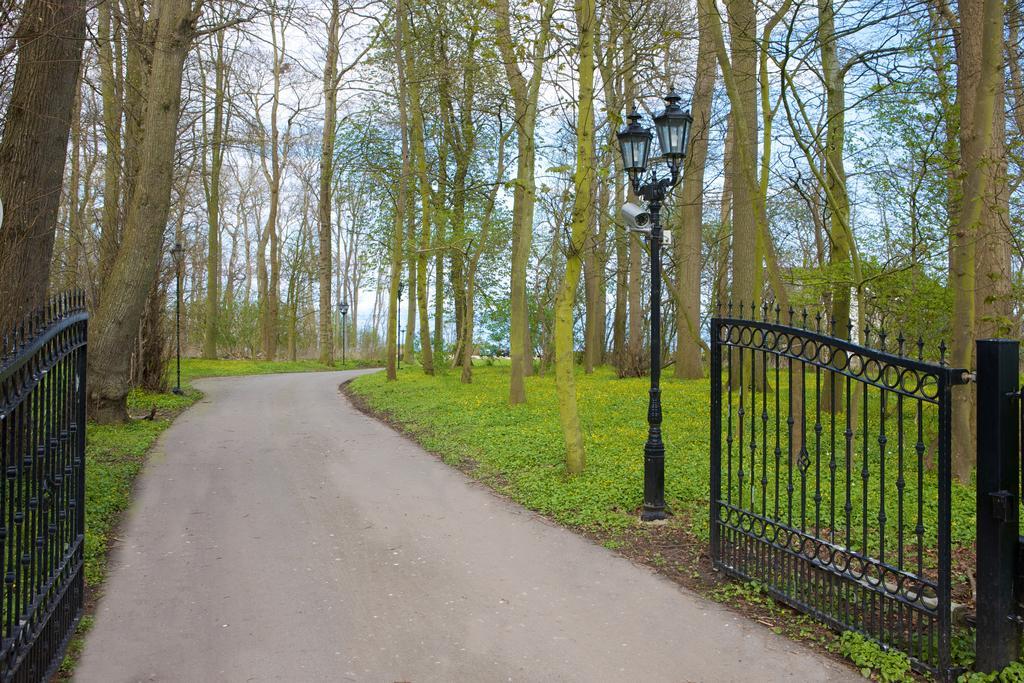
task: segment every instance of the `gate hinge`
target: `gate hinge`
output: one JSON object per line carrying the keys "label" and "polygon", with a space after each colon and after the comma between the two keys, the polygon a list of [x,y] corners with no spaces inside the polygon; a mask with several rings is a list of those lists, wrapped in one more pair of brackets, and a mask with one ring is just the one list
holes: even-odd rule
{"label": "gate hinge", "polygon": [[993,516],[1000,521],[1007,522],[1011,520],[1011,514],[1015,503],[1014,496],[1011,492],[1004,490],[989,493],[992,503],[992,508]]}

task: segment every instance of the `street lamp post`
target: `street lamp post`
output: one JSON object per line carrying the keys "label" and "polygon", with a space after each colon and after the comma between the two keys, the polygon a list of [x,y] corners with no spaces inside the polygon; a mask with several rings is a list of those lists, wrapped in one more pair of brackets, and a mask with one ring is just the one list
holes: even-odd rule
{"label": "street lamp post", "polygon": [[402,335],[403,331],[401,325],[401,302],[404,289],[404,282],[400,280],[398,284],[397,322],[398,329],[397,352],[397,365],[399,370],[401,369],[402,351]]}
{"label": "street lamp post", "polygon": [[338,310],[340,314],[341,320],[342,344],[342,359],[343,367],[346,362],[346,318],[349,307],[346,301],[341,301],[338,305]]}
{"label": "street lamp post", "polygon": [[650,129],[640,124],[641,115],[635,110],[628,116],[629,124],[617,134],[624,167],[628,173],[634,193],[647,202],[651,221],[649,238],[651,287],[650,295],[651,363],[648,415],[649,433],[644,449],[644,500],[640,518],[644,521],[662,520],[667,517],[664,495],[664,467],[665,449],[661,434],[662,414],[660,391],[661,349],[661,250],[663,235],[660,219],[660,211],[669,191],[680,181],[682,164],[685,157],[688,133],[693,118],[679,106],[680,96],[673,89],[665,96],[666,108],[654,121],[663,157],[670,175],[660,177],[655,169],[646,172],[652,137]]}
{"label": "street lamp post", "polygon": [[175,264],[176,274],[176,314],[175,321],[176,343],[176,385],[172,392],[177,395],[184,395],[181,386],[181,346],[180,323],[181,295],[183,248],[181,242],[175,242],[174,246],[171,250],[171,254]]}

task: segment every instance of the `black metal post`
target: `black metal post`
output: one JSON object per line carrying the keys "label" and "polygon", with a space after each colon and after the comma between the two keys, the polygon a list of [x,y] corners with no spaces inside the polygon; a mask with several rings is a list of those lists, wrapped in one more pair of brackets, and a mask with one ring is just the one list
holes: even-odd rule
{"label": "black metal post", "polygon": [[1020,643],[1020,627],[1015,618],[1014,579],[1018,540],[1018,499],[1019,493],[1018,426],[1014,395],[1018,388],[1019,341],[1013,340],[989,339],[976,342],[977,368],[977,605],[976,669],[980,672],[998,671],[1018,658]]}
{"label": "black metal post", "polygon": [[346,314],[342,312],[341,316],[342,320],[342,361],[344,367],[346,360]]}
{"label": "black metal post", "polygon": [[644,500],[641,518],[644,522],[660,520],[667,518],[664,497],[664,469],[665,449],[661,434],[662,413],[660,393],[661,347],[661,260],[662,229],[660,223],[660,210],[664,195],[664,190],[656,180],[650,193],[648,207],[651,217],[650,250],[651,298],[650,300],[651,359],[648,415],[649,433],[644,449]]}
{"label": "black metal post", "polygon": [[722,384],[721,380],[722,354],[720,341],[721,331],[721,322],[716,318],[712,318],[710,326],[710,339],[711,343],[710,366],[711,387],[710,391],[711,409],[710,459],[711,463],[710,480],[710,546],[712,559],[716,564],[720,559],[719,501],[721,497],[721,486]]}
{"label": "black metal post", "polygon": [[176,329],[176,385],[172,392],[177,395],[184,395],[181,386],[181,382],[180,323],[181,293],[181,286],[182,280],[180,252],[176,256],[176,319],[175,323]]}

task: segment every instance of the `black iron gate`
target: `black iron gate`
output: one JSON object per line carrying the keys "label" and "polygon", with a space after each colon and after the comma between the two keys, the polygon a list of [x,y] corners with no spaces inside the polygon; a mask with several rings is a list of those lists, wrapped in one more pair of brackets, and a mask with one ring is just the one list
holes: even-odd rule
{"label": "black iron gate", "polygon": [[925,361],[925,343],[866,330],[864,347],[837,338],[823,317],[796,316],[764,305],[745,320],[742,309],[711,320],[711,548],[714,565],[733,575],[761,582],[777,598],[838,628],[859,631],[883,645],[905,651],[917,666],[945,677],[950,673],[951,489],[950,463],[951,388],[968,380],[963,371]]}
{"label": "black iron gate", "polygon": [[33,682],[49,678],[59,664],[66,643],[80,615],[83,602],[84,474],[87,315],[82,294],[59,296],[4,338],[0,353],[0,577],[0,682]]}

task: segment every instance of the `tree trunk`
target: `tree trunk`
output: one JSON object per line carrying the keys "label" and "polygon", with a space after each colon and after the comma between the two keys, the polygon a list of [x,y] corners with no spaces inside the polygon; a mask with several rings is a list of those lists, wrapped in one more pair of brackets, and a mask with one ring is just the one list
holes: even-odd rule
{"label": "tree trunk", "polygon": [[713,43],[707,15],[699,15],[699,38],[696,79],[691,107],[694,122],[691,126],[689,149],[685,162],[679,206],[674,214],[679,216],[675,226],[677,238],[674,244],[678,271],[676,286],[679,311],[676,322],[676,360],[674,370],[675,377],[682,379],[694,379],[703,377],[700,330],[701,250],[703,227],[703,208],[704,178],[711,124],[711,102],[717,73]]}
{"label": "tree trunk", "polygon": [[17,33],[18,57],[0,148],[0,199],[3,203],[3,221],[0,225],[0,330],[8,330],[46,301],[68,144],[85,35],[85,2],[81,0],[26,0]]}
{"label": "tree trunk", "polygon": [[[1003,109],[1002,90],[1003,77],[1002,54],[1003,3],[999,0],[965,0],[960,3],[961,19],[958,59],[958,98],[961,116],[960,136],[962,181],[960,217],[953,233],[950,280],[954,296],[950,363],[955,367],[973,367],[973,346],[979,327],[977,313],[980,308],[976,289],[978,275],[993,266],[993,261],[977,255],[978,243],[987,243],[1001,228],[999,221],[999,196],[1006,191],[1005,176],[1000,174],[1001,162],[994,154],[1001,148],[996,138],[1003,134],[995,125],[1004,122],[1004,116],[996,114],[996,109]],[[961,482],[969,482],[975,462],[973,393],[968,385],[954,389],[952,412],[952,454],[953,474]],[[992,303],[986,303],[986,310],[992,310]]]}
{"label": "tree trunk", "polygon": [[719,227],[717,241],[717,252],[715,262],[715,279],[713,293],[715,310],[724,312],[726,304],[730,301],[729,264],[729,255],[731,250],[732,230],[732,179],[735,175],[732,169],[736,156],[733,148],[734,128],[731,122],[732,118],[731,112],[727,119],[727,126],[724,144],[723,172],[723,180],[719,212]]}
{"label": "tree trunk", "polygon": [[[598,270],[597,245],[596,235],[592,233],[584,243],[583,263],[585,324],[584,333],[584,373],[592,374],[596,365],[600,363],[599,356],[597,329],[603,326],[603,315],[599,320],[598,303],[598,290],[604,285]],[[607,195],[602,192],[597,195],[597,215],[603,215],[606,210],[606,201],[601,199]]]}
{"label": "tree trunk", "polygon": [[756,13],[752,0],[728,0],[728,9],[732,67],[735,83],[733,91],[729,93],[733,108],[733,120],[736,125],[733,133],[735,148],[744,152],[733,159],[732,201],[733,259],[732,298],[737,304],[758,302],[760,293],[755,291],[759,267],[755,200],[756,186],[751,185],[745,175],[756,175],[756,152],[758,148],[757,91],[756,67],[757,61],[756,28]]}
{"label": "tree trunk", "polygon": [[399,119],[401,140],[401,174],[399,179],[395,210],[391,249],[391,258],[389,280],[389,302],[386,337],[387,353],[386,370],[388,382],[397,380],[397,370],[396,363],[400,349],[398,319],[400,315],[400,303],[399,293],[403,260],[403,246],[405,225],[409,199],[409,182],[411,171],[410,147],[408,125],[408,98],[405,65],[405,58],[402,48],[406,31],[407,9],[404,0],[396,0],[396,30],[393,50],[397,74]]}
{"label": "tree trunk", "polygon": [[319,330],[320,362],[332,366],[334,361],[331,289],[332,248],[331,241],[332,235],[331,214],[332,200],[334,147],[337,109],[338,82],[337,77],[337,65],[339,49],[340,0],[332,0],[330,17],[327,29],[327,46],[323,74],[323,86],[325,107],[321,144],[318,210],[318,233],[319,239],[318,262],[319,296]]}
{"label": "tree trunk", "polygon": [[510,341],[511,363],[509,403],[515,405],[526,401],[524,377],[532,373],[533,354],[528,314],[526,290],[527,281],[526,272],[531,250],[536,185],[535,180],[535,130],[539,92],[554,8],[554,0],[545,0],[542,6],[538,36],[533,48],[533,70],[528,82],[519,67],[518,43],[514,42],[511,34],[509,0],[499,0],[497,4],[497,26],[496,41],[500,50],[515,107],[518,151],[517,175],[513,201],[513,214],[511,268],[511,316]]}
{"label": "tree trunk", "polygon": [[[206,154],[203,150],[203,180],[207,203],[208,234],[206,310],[206,325],[203,344],[203,357],[207,359],[217,359],[220,320],[221,244],[221,206],[220,195],[224,150],[225,97],[227,66],[224,61],[224,29],[214,35],[214,83],[213,130],[209,141],[211,157],[208,174]],[[206,100],[204,96],[204,107],[202,125],[205,139],[206,129]]]}
{"label": "tree trunk", "polygon": [[89,398],[91,418],[101,423],[117,423],[127,420],[126,398],[129,387],[129,354],[125,353],[135,336],[150,288],[157,276],[162,252],[162,235],[168,219],[178,118],[181,100],[181,84],[184,61],[192,41],[194,17],[190,0],[163,0],[158,6],[158,29],[148,85],[138,178],[130,199],[123,240],[102,293],[101,303],[91,323],[90,375]]}
{"label": "tree trunk", "polygon": [[[273,54],[273,92],[271,108],[269,137],[270,153],[270,168],[266,166],[266,143],[263,147],[264,159],[263,170],[269,186],[268,217],[260,240],[258,258],[262,263],[264,285],[261,306],[261,330],[263,355],[266,360],[275,360],[277,356],[279,325],[280,291],[280,252],[278,226],[281,187],[284,163],[282,159],[278,122],[281,94],[281,78],[284,68],[286,56],[285,47],[286,27],[282,23],[279,30],[279,18],[271,14],[271,30]],[[269,249],[269,272],[267,272],[266,253]]]}
{"label": "tree trunk", "polygon": [[[415,292],[419,317],[420,343],[420,356],[423,372],[428,375],[434,375],[433,361],[428,314],[428,298],[427,289],[428,283],[427,268],[431,231],[431,212],[430,185],[428,177],[425,145],[424,122],[420,97],[420,89],[416,78],[411,78],[408,85],[411,119],[411,129],[410,133],[420,199],[420,230],[419,247],[416,254],[416,287]],[[410,45],[407,45],[407,68],[411,68],[413,61]]]}
{"label": "tree trunk", "polygon": [[566,470],[573,475],[582,473],[585,463],[585,451],[577,404],[575,373],[575,353],[573,309],[581,271],[581,257],[589,233],[593,228],[594,207],[592,194],[595,172],[594,149],[594,42],[596,15],[595,0],[580,0],[577,12],[579,43],[579,73],[576,136],[576,168],[574,178],[574,203],[565,274],[555,302],[555,323],[554,342],[555,376],[560,418],[566,449]]}
{"label": "tree trunk", "polygon": [[[835,10],[832,0],[818,0],[819,29],[818,34],[826,99],[827,122],[826,141],[823,156],[826,175],[826,202],[828,209],[829,278],[830,321],[836,337],[848,338],[851,306],[851,290],[860,284],[854,276],[853,237],[850,227],[850,207],[844,158],[845,126],[845,84],[838,58],[835,31]],[[822,409],[831,412],[841,393],[842,381],[836,373],[827,373]]]}
{"label": "tree trunk", "polygon": [[[97,44],[103,117],[104,164],[103,199],[99,245],[99,283],[101,289],[115,257],[120,243],[121,223],[121,180],[122,142],[121,138],[122,124],[122,104],[119,92],[121,77],[119,64],[120,58],[120,41],[115,39],[112,23],[111,0],[102,0],[98,4]],[[115,63],[114,51],[116,47],[118,57]]]}

